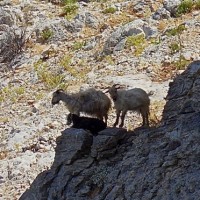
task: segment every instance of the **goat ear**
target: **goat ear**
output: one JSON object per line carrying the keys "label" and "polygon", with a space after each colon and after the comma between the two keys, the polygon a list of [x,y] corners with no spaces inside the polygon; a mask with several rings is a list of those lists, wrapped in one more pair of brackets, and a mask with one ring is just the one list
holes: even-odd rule
{"label": "goat ear", "polygon": [[115,84],[111,87],[117,88],[115,89],[120,89],[120,84]]}
{"label": "goat ear", "polygon": [[63,89],[59,89],[55,92],[57,93],[64,92],[64,90]]}
{"label": "goat ear", "polygon": [[109,89],[107,89],[102,92],[104,93],[108,93],[109,91]]}

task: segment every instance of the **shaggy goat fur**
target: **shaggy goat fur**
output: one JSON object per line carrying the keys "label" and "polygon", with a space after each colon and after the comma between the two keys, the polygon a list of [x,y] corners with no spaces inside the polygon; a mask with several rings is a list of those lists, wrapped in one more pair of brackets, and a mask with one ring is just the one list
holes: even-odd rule
{"label": "shaggy goat fur", "polygon": [[75,114],[70,113],[69,115],[68,113],[67,120],[67,125],[73,124],[72,127],[73,128],[84,129],[88,130],[94,135],[95,135],[100,131],[104,130],[106,127],[106,123],[101,120],[97,119],[98,118],[81,117]]}
{"label": "shaggy goat fur", "polygon": [[[145,125],[149,126],[149,121],[148,117],[149,115],[149,111],[150,101],[149,96],[144,90],[140,88],[136,88],[128,90],[120,89],[119,91],[119,85],[117,88],[117,84],[116,84],[111,87],[110,87],[108,91],[110,95],[113,100],[116,111],[116,120],[113,126],[114,126],[118,125],[119,121],[120,113],[121,115],[121,123],[119,126],[119,127],[123,127],[124,123],[124,119],[126,114],[128,110],[135,111],[139,113],[141,113],[143,121],[143,126]],[[122,115],[121,113],[122,111]]]}
{"label": "shaggy goat fur", "polygon": [[60,100],[61,101],[65,102],[66,106],[68,109],[70,113],[72,113],[76,114],[80,117],[80,112],[82,112],[96,117],[101,120],[103,120],[103,116],[105,118],[105,122],[107,125],[108,113],[108,112],[111,106],[111,102],[107,95],[105,95],[102,91],[98,91],[92,88],[87,90],[78,92],[79,93],[69,94],[65,93],[64,91],[60,89],[54,92],[53,95],[52,101],[52,105],[58,104]]}

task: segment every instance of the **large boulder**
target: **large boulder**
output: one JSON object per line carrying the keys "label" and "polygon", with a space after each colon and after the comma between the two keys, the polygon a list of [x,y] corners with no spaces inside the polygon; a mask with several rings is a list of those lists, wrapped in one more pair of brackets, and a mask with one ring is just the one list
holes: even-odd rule
{"label": "large boulder", "polygon": [[151,26],[146,22],[140,19],[137,19],[123,26],[121,26],[114,31],[110,36],[105,43],[103,51],[104,54],[107,55],[111,54],[116,51],[122,50],[124,47],[128,36],[134,36],[139,34],[143,34],[145,37],[146,38],[155,37],[158,33],[156,28]]}
{"label": "large boulder", "polygon": [[45,171],[38,175],[27,191],[21,196],[20,200],[51,200],[55,199],[86,200],[90,199],[97,200],[114,200],[118,199],[123,200],[143,199],[147,200],[158,199],[171,199],[175,200],[184,199],[191,199],[198,200],[200,195],[200,135],[200,105],[200,80],[199,76],[200,70],[200,60],[190,64],[185,72],[175,78],[172,84],[171,82],[163,117],[163,122],[158,128],[139,128],[130,133],[123,129],[111,128],[106,129],[94,137],[88,132],[80,129],[68,129],[62,132],[62,134],[57,140],[56,154],[54,162],[50,170]]}
{"label": "large boulder", "polygon": [[20,28],[16,25],[17,21],[16,12],[11,12],[13,11],[1,8],[0,9],[0,69],[1,67],[1,63],[7,63],[12,61],[15,57],[17,55],[21,52],[23,47],[25,43],[25,29],[21,28]]}
{"label": "large boulder", "polygon": [[166,10],[170,12],[172,17],[176,16],[176,13],[177,9],[181,2],[181,0],[164,0],[163,5],[163,6]]}

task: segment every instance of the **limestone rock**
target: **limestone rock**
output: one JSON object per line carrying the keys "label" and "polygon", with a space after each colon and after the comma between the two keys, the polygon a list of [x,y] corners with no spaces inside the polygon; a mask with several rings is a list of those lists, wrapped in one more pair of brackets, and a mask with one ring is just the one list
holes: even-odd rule
{"label": "limestone rock", "polygon": [[[149,24],[140,19],[138,19],[116,29],[107,40],[105,43],[103,52],[107,55],[112,53],[113,51],[122,49],[125,43],[125,39],[129,36],[140,34],[144,34],[147,38],[154,36],[158,33],[157,32],[156,28],[148,25]],[[119,45],[120,43],[120,47],[119,49]]]}
{"label": "limestone rock", "polygon": [[[51,169],[43,172],[37,177],[26,192],[21,196],[20,200],[60,199],[81,200],[85,200],[92,199],[96,200],[103,199],[109,200],[120,199],[124,200],[143,199],[179,199],[183,197],[187,199],[193,199],[197,200],[200,195],[199,182],[200,184],[200,178],[199,174],[200,168],[199,164],[200,160],[200,127],[199,123],[200,119],[199,100],[200,89],[199,78],[200,62],[197,61],[190,64],[187,70],[175,78],[174,82],[170,86],[166,104],[163,115],[163,124],[156,128],[138,128],[131,132],[127,132],[123,129],[113,128],[108,128],[100,132],[95,138],[89,132],[78,129],[66,129],[57,140],[56,155]],[[191,112],[184,112],[180,113],[180,108],[187,99],[194,101],[192,105],[193,109]],[[189,83],[186,88],[186,82]]]}

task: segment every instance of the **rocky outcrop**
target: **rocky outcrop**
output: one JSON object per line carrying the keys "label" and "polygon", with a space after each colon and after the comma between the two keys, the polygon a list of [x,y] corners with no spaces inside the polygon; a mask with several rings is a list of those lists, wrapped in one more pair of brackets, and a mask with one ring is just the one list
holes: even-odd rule
{"label": "rocky outcrop", "polygon": [[17,27],[16,23],[17,19],[20,16],[15,15],[15,12],[11,12],[10,10],[5,10],[7,9],[0,8],[0,69],[1,67],[1,63],[6,63],[12,61],[15,57],[17,55],[21,52],[25,42],[25,29],[24,29]]}
{"label": "rocky outcrop", "polygon": [[199,175],[200,169],[200,112],[199,105],[200,89],[199,85],[200,60],[190,64],[187,70],[180,75],[170,84],[170,88],[167,97],[167,102],[163,114],[163,124],[156,128],[139,128],[132,132],[127,132],[123,129],[111,128],[105,130],[99,133],[98,137],[93,137],[87,132],[82,130],[70,129],[65,130],[57,140],[56,154],[54,162],[50,170],[42,172],[35,180],[27,191],[21,196],[20,200],[36,200],[55,199],[86,200],[90,199],[99,200],[111,200],[122,199],[120,200],[159,199],[192,199],[197,200],[200,195],[200,179]]}
{"label": "rocky outcrop", "polygon": [[116,29],[107,40],[105,43],[103,51],[103,53],[107,55],[113,53],[113,52],[122,50],[124,48],[126,40],[128,36],[134,36],[139,34],[143,34],[145,37],[146,38],[155,37],[157,34],[158,33],[156,28],[148,25],[149,24],[140,19],[137,19],[127,24]]}

